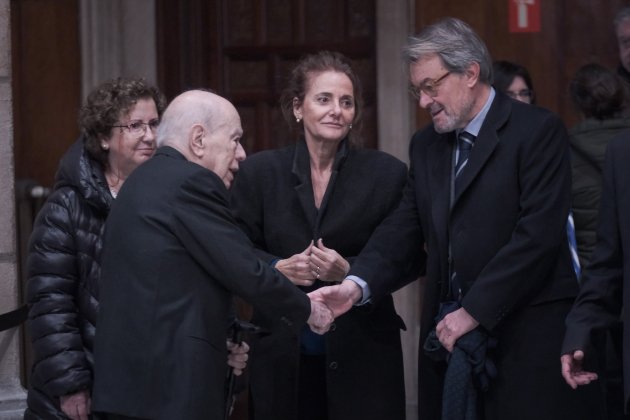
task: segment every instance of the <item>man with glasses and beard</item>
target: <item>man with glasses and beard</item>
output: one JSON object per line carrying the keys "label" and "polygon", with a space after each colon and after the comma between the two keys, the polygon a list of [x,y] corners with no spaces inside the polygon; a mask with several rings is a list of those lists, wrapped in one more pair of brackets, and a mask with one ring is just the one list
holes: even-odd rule
{"label": "man with glasses and beard", "polygon": [[457,418],[495,419],[600,419],[597,388],[586,387],[575,394],[563,383],[558,362],[565,318],[577,293],[578,285],[570,258],[565,227],[570,203],[570,171],[567,133],[559,118],[544,109],[514,101],[492,88],[492,62],[485,44],[469,26],[458,19],[448,18],[424,29],[418,36],[411,38],[404,51],[412,88],[420,107],[429,111],[433,123],[413,136],[410,149],[410,173],[401,205],[379,226],[349,272],[349,276],[339,285],[319,289],[310,296],[325,301],[337,316],[356,304],[370,304],[404,285],[402,273],[411,264],[426,266],[427,285],[422,310],[421,342],[424,346],[419,365],[419,414],[422,419]]}

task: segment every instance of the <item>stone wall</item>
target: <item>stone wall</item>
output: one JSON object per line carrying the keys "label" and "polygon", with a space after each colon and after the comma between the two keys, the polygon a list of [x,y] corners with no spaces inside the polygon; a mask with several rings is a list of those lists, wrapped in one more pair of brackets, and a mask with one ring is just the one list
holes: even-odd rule
{"label": "stone wall", "polygon": [[[10,0],[0,0],[0,313],[11,311],[19,306],[19,296],[17,270],[16,233],[14,189],[13,138],[11,67]],[[0,333],[0,420],[22,419],[25,404],[25,393],[20,382],[20,329],[14,328]]]}

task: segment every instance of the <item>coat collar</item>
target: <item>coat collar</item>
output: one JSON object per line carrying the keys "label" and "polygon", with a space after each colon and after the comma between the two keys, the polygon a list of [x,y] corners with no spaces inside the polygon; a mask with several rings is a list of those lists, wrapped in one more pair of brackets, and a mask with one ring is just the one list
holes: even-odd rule
{"label": "coat collar", "polygon": [[98,162],[91,158],[84,146],[85,140],[81,137],[64,153],[55,176],[55,190],[64,187],[69,187],[75,189],[85,200],[85,201],[98,210],[106,213],[109,211],[113,198],[109,190],[102,165]]}
{"label": "coat collar", "polygon": [[174,148],[170,146],[163,146],[159,148],[158,148],[154,156],[163,155],[173,158],[176,158],[182,160],[187,160],[185,156],[180,152]]}
{"label": "coat collar", "polygon": [[296,144],[292,168],[292,172],[296,178],[295,190],[304,211],[307,216],[308,220],[317,220],[317,226],[324,213],[338,173],[346,159],[349,153],[348,138],[342,140],[338,148],[333,165],[331,176],[323,199],[319,210],[315,207],[314,196],[311,177],[310,156],[307,145],[303,137],[301,137]]}

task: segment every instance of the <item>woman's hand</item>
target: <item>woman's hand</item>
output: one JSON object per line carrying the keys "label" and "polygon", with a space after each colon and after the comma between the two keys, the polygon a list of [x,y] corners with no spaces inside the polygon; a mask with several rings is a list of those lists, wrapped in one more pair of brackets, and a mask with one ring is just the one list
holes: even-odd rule
{"label": "woman's hand", "polygon": [[63,396],[60,397],[60,407],[66,416],[73,420],[88,420],[88,417],[91,411],[91,400],[89,392],[86,389],[75,393]]}
{"label": "woman's hand", "polygon": [[310,266],[311,274],[315,276],[319,280],[331,282],[341,282],[346,276],[350,268],[349,262],[342,257],[338,252],[333,249],[325,247],[321,238],[317,242],[316,246],[312,246],[310,258]]}
{"label": "woman's hand", "polygon": [[305,250],[286,259],[280,260],[276,263],[275,268],[288,278],[293,284],[300,286],[309,286],[313,284],[316,278],[311,269],[311,251],[313,247],[313,243],[312,241]]}

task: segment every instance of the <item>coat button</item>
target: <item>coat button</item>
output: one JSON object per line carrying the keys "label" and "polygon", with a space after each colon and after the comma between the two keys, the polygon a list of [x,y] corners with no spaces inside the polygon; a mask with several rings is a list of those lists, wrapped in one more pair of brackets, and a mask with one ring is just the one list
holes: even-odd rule
{"label": "coat button", "polygon": [[338,367],[338,363],[334,361],[329,364],[329,368],[332,370],[336,370]]}

